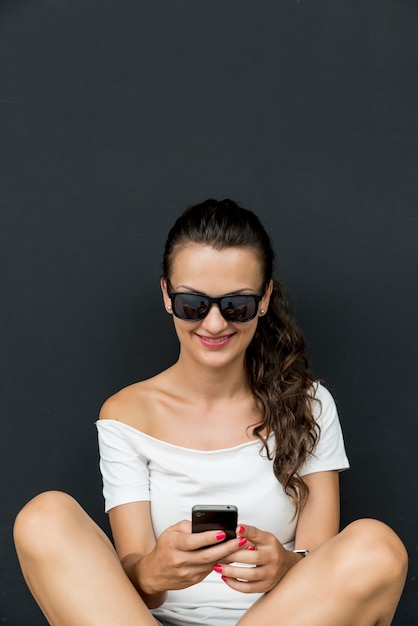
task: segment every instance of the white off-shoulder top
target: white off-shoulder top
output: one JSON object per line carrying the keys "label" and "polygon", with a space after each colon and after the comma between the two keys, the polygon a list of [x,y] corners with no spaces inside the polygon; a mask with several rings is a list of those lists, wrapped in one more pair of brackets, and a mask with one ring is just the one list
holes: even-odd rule
{"label": "white off-shoulder top", "polygon": [[[208,451],[186,448],[156,439],[118,420],[102,420],[97,422],[105,511],[124,504],[137,501],[149,501],[156,538],[168,527],[183,519],[191,519],[191,507],[196,504],[232,504],[238,507],[240,523],[254,526],[274,534],[286,548],[293,549],[297,521],[294,517],[293,504],[274,475],[271,461],[267,459],[259,441],[255,440],[230,448]],[[204,581],[187,589],[170,591],[164,605],[152,612],[157,618],[179,626],[233,626],[260,594],[244,594],[230,589],[216,573],[211,573]],[[336,407],[331,394],[320,384],[316,384],[313,411],[321,430],[317,446],[300,471],[301,475],[330,470],[342,470],[349,467]],[[269,442],[274,449],[273,435]]]}

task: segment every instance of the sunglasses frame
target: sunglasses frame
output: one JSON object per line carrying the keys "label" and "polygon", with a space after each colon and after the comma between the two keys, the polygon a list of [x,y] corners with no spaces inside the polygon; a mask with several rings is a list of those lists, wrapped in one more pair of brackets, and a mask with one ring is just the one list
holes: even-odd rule
{"label": "sunglasses frame", "polygon": [[[228,294],[217,297],[211,297],[205,294],[190,292],[182,292],[166,291],[171,301],[173,314],[179,319],[184,321],[195,322],[202,321],[209,313],[213,304],[217,305],[222,316],[225,320],[231,323],[245,323],[254,319],[258,312],[258,306],[265,294],[265,287],[261,294]],[[256,304],[254,314],[250,317],[244,320],[239,320],[229,319],[228,316],[225,316],[220,305],[221,301],[226,298],[230,298],[233,297],[248,297],[253,298]],[[202,317],[192,319],[179,316],[176,312],[174,301],[176,296],[183,296],[181,295],[202,297],[208,300],[208,309]]]}

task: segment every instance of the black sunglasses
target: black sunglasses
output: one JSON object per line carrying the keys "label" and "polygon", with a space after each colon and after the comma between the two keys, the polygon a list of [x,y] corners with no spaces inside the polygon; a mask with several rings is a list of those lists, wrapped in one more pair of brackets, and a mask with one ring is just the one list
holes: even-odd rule
{"label": "black sunglasses", "polygon": [[230,322],[247,322],[251,320],[256,316],[258,309],[258,305],[264,294],[247,294],[227,295],[219,297],[211,297],[201,294],[185,292],[173,292],[169,291],[168,294],[171,300],[174,315],[180,319],[188,321],[199,321],[205,318],[209,312],[212,304],[217,304],[224,319]]}

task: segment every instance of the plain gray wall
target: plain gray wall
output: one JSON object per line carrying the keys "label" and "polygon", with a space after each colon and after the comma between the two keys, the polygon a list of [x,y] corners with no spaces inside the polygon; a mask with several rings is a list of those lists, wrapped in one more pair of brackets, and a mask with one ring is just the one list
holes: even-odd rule
{"label": "plain gray wall", "polygon": [[2,486],[0,584],[0,621],[12,625],[39,626],[45,623],[24,585],[11,542],[11,526],[18,509],[37,492],[54,488],[70,492],[105,529],[94,422],[104,399],[121,387],[156,373],[174,361],[178,350],[170,319],[163,311],[158,284],[162,249],[168,229],[183,207],[210,197],[231,197],[259,214],[274,239],[280,272],[293,299],[297,317],[305,333],[315,372],[335,394],[352,468],[342,476],[342,524],[363,516],[378,517],[393,526],[407,544],[411,559],[407,586],[395,622],[397,626],[418,624],[417,582],[416,361],[417,350],[418,134],[418,4],[411,1],[251,0],[203,1],[15,0],[0,2],[0,310]]}

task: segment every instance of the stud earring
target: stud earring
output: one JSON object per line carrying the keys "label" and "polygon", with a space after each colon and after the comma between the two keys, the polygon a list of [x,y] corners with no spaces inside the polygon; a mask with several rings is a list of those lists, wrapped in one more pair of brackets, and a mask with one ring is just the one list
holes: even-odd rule
{"label": "stud earring", "polygon": [[171,312],[172,308],[172,306],[171,305],[167,305],[167,311]]}
{"label": "stud earring", "polygon": [[265,314],[265,310],[264,309],[260,309],[260,315],[264,315]]}

